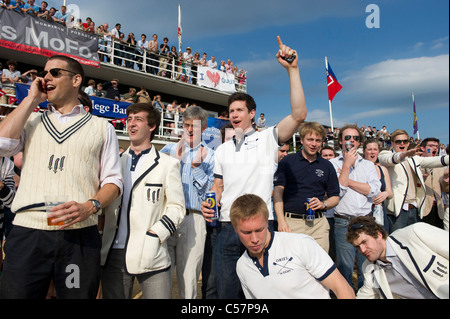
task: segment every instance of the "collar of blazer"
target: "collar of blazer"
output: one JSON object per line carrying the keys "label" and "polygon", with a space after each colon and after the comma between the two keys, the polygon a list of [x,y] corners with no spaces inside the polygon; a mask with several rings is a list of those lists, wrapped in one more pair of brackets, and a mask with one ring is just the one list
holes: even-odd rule
{"label": "collar of blazer", "polygon": [[[145,160],[144,165],[141,166],[141,170],[138,172],[139,176],[135,181],[132,188],[133,188],[148,174],[159,164],[160,155],[159,152],[154,145],[153,145],[148,155],[149,156],[146,156],[144,160]],[[122,172],[124,177],[128,172],[127,173],[126,170],[127,165],[127,161],[131,155],[130,156],[129,150],[130,152],[130,148],[129,148],[124,152],[123,152],[121,156]]]}

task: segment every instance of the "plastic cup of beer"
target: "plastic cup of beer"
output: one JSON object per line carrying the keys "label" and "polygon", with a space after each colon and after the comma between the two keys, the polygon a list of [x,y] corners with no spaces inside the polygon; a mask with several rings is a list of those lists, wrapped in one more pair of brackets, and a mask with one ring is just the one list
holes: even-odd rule
{"label": "plastic cup of beer", "polygon": [[[45,200],[46,210],[48,214],[53,213],[50,211],[53,207],[67,202],[68,196],[66,195],[47,195],[49,196],[45,196]],[[63,221],[56,223],[52,220],[56,218],[49,218],[48,216],[47,221],[48,226],[59,226],[64,225],[64,221]]]}

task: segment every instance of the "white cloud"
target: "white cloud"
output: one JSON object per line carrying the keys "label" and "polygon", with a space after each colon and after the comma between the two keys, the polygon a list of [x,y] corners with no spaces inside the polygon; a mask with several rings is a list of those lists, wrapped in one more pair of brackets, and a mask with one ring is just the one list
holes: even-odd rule
{"label": "white cloud", "polygon": [[392,59],[368,66],[359,71],[352,71],[350,75],[340,81],[350,95],[360,95],[364,94],[368,99],[373,98],[377,100],[384,99],[389,99],[395,96],[410,94],[413,92],[419,92],[423,94],[448,92],[449,82],[449,54],[432,57],[424,57],[394,60]]}

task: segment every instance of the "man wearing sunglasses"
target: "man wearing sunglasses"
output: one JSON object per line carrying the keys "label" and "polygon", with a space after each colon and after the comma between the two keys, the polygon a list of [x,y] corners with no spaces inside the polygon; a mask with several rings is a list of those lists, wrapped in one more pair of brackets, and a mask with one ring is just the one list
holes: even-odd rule
{"label": "man wearing sunglasses", "polygon": [[449,299],[449,247],[448,232],[425,223],[417,223],[393,232],[389,237],[382,225],[377,224],[373,217],[358,217],[351,221],[348,227],[347,240],[359,250],[367,259],[363,266],[365,280],[364,285],[357,293],[357,299]]}
{"label": "man wearing sunglasses", "polygon": [[[335,227],[334,231],[337,261],[337,266],[340,272],[352,287],[352,276],[353,274],[355,255],[357,260],[358,274],[358,288],[362,287],[364,280],[362,273],[362,265],[364,260],[361,254],[351,245],[346,240],[347,226],[352,219],[359,216],[366,216],[372,213],[372,199],[377,196],[381,188],[381,184],[374,164],[371,162],[362,158],[357,151],[360,146],[362,138],[362,134],[356,125],[347,125],[342,127],[339,133],[338,140],[343,153],[338,157],[330,160],[337,172],[340,186],[340,199],[339,203],[335,208]],[[345,144],[351,143],[351,147]]]}
{"label": "man wearing sunglasses", "polygon": [[[16,299],[45,298],[51,281],[53,279],[57,298],[96,298],[100,279],[100,255],[101,239],[97,228],[98,216],[122,191],[122,178],[119,160],[119,148],[114,129],[108,122],[85,111],[78,97],[84,78],[83,68],[76,60],[63,56],[53,56],[46,62],[43,77],[38,77],[30,86],[29,94],[11,114],[0,123],[0,156],[11,156],[23,150],[23,164],[20,187],[13,201],[12,210],[15,214],[14,227],[9,236],[2,279],[2,297]],[[67,195],[68,202],[53,207],[50,214],[46,212],[45,198],[49,195]],[[42,113],[33,113],[34,109],[45,100],[49,101],[48,111]],[[55,224],[61,222],[61,226],[48,225],[47,216],[54,219]]]}
{"label": "man wearing sunglasses", "polygon": [[415,223],[424,217],[425,201],[426,196],[425,189],[425,180],[421,168],[426,169],[449,166],[449,156],[419,157],[421,151],[420,147],[409,149],[409,137],[406,131],[397,129],[392,133],[391,138],[393,149],[392,151],[382,151],[378,157],[380,164],[387,167],[389,172],[392,183],[392,188],[394,195],[392,199],[387,199],[387,215],[389,220],[391,232]]}

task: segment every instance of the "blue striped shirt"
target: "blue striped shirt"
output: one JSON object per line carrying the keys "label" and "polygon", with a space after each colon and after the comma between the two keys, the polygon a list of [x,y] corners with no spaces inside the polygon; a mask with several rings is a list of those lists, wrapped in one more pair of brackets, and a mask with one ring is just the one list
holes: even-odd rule
{"label": "blue striped shirt", "polygon": [[[193,148],[186,144],[184,156],[181,162],[181,170],[180,170],[186,209],[201,211],[201,203],[205,198],[206,192],[210,190],[214,181],[213,170],[214,172],[214,151],[203,143],[202,143]],[[192,168],[191,163],[195,159],[200,146],[202,146],[206,149],[208,153],[202,164],[195,168]],[[174,157],[175,154],[177,143],[170,143],[166,145],[160,151]]]}

